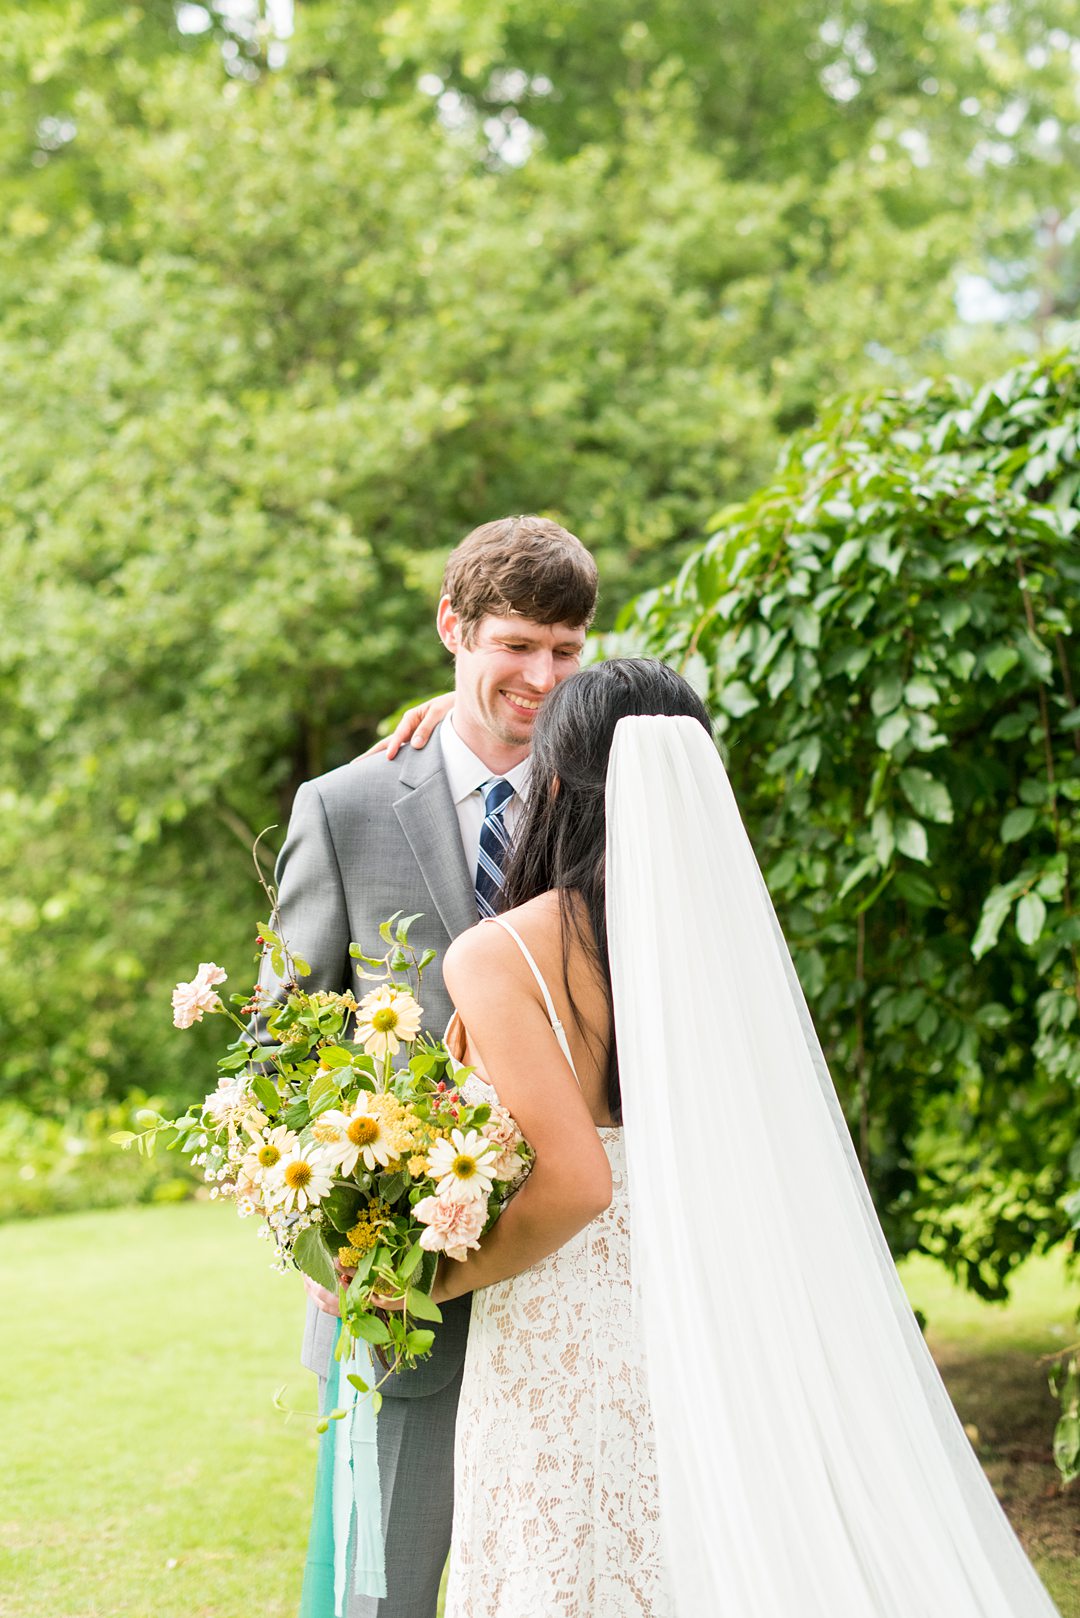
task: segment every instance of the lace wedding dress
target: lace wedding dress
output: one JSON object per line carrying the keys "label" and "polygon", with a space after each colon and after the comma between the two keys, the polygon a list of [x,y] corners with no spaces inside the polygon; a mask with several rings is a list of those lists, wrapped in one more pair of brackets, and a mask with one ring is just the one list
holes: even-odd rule
{"label": "lace wedding dress", "polygon": [[[457,1422],[454,1526],[445,1618],[674,1618],[661,1550],[657,1473],[642,1346],[632,1303],[628,1193],[622,1130],[609,1126],[599,1131],[612,1168],[613,1192],[610,1208],[556,1253],[519,1275],[475,1293]],[[496,918],[516,939],[540,985],[557,1039],[573,1070],[573,1061],[549,991],[528,950],[508,923]],[[494,1088],[474,1075],[462,1087],[468,1100],[497,1099]]]}

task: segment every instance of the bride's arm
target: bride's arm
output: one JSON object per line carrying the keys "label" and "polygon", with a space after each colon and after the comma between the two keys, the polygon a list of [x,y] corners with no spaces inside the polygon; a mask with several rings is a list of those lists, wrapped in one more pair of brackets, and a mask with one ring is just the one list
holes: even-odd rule
{"label": "bride's arm", "polygon": [[440,1302],[518,1274],[562,1246],[609,1205],[612,1193],[610,1165],[590,1113],[553,1032],[537,986],[513,940],[500,928],[487,924],[456,939],[445,959],[444,979],[484,1071],[536,1154],[530,1175],[476,1251],[463,1262],[442,1259],[433,1295]]}

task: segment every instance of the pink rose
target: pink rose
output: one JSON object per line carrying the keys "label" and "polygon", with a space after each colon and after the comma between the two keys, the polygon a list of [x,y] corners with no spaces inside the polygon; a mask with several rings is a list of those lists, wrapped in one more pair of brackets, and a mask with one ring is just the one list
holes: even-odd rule
{"label": "pink rose", "polygon": [[214,963],[201,963],[195,978],[189,982],[177,984],[172,994],[173,1023],[177,1028],[187,1028],[200,1021],[205,1013],[217,1010],[222,1004],[212,985],[225,981],[227,974]]}
{"label": "pink rose", "polygon": [[420,1245],[428,1251],[443,1252],[451,1259],[464,1261],[468,1249],[477,1249],[487,1214],[487,1201],[483,1198],[460,1202],[437,1196],[431,1196],[420,1201],[414,1208],[415,1216],[427,1226],[420,1238]]}

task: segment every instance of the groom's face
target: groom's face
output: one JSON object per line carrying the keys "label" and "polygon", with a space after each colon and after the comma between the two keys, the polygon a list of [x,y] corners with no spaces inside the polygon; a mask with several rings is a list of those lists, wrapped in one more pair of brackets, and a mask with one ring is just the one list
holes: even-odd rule
{"label": "groom's face", "polygon": [[557,683],[578,669],[586,636],[584,627],[539,624],[526,618],[486,616],[476,625],[466,644],[459,620],[445,597],[439,608],[439,630],[444,643],[455,656],[455,725],[468,742],[467,730],[481,729],[491,740],[504,747],[528,749],[541,703]]}

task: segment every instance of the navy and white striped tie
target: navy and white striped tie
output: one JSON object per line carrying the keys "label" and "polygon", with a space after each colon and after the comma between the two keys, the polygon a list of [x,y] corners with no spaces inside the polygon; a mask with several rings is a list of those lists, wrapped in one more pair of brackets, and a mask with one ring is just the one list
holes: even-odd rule
{"label": "navy and white striped tie", "polygon": [[481,918],[493,917],[497,912],[498,902],[503,887],[505,859],[510,846],[510,836],[504,822],[504,812],[509,801],[514,794],[514,787],[504,778],[493,778],[484,784],[485,816],[481,830],[475,884],[478,911]]}

